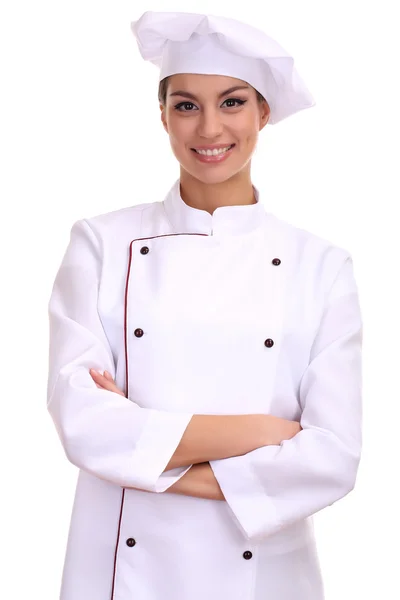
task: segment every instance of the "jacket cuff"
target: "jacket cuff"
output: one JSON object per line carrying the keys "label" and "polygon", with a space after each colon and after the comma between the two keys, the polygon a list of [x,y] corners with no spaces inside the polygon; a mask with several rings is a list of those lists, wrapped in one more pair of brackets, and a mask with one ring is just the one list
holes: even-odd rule
{"label": "jacket cuff", "polygon": [[275,505],[252,470],[246,455],[218,460],[210,461],[210,465],[231,510],[240,529],[247,539],[256,540],[264,539],[266,531],[272,533],[280,529],[281,525]]}
{"label": "jacket cuff", "polygon": [[156,492],[164,492],[177,481],[190,469],[192,465],[174,468],[164,472],[165,468],[176,450],[193,415],[192,413],[183,413],[163,412],[147,408],[149,415],[140,437],[134,451],[134,463],[132,467],[140,479],[140,487]]}

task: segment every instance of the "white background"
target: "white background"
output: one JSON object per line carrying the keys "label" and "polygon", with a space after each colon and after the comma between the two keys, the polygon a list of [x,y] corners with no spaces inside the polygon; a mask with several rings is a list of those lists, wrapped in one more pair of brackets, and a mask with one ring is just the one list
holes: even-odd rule
{"label": "white background", "polygon": [[315,98],[317,105],[263,130],[253,162],[253,181],[261,190],[263,203],[270,212],[348,249],[353,256],[364,321],[364,449],[355,491],[315,516],[315,524],[328,600],[372,598],[400,598],[399,567],[399,385],[399,231],[397,218],[399,197],[399,66],[400,50],[395,1],[299,0],[228,2],[164,2],[80,0],[26,2],[11,0],[0,5],[0,135],[2,388],[1,399],[1,544],[2,550],[0,596],[9,600],[28,598],[57,599],[77,471],[66,459],[46,406],[48,343],[47,300],[74,221],[130,205],[161,200],[180,172],[160,120],[157,97],[158,69],[141,59],[129,26],[146,10],[206,12],[241,19],[264,29],[295,57],[297,68]]}

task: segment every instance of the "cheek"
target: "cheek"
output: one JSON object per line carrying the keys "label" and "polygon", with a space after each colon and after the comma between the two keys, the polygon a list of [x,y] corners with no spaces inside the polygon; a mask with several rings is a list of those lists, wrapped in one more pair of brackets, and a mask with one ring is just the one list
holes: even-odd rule
{"label": "cheek", "polygon": [[170,138],[176,142],[174,143],[181,143],[185,141],[189,136],[192,128],[190,123],[190,119],[181,118],[177,117],[172,113],[168,118],[168,125]]}
{"label": "cheek", "polygon": [[190,142],[193,138],[193,134],[189,125],[188,120],[182,119],[172,119],[169,123],[169,140],[172,151],[179,160],[183,160],[187,152],[187,147],[190,146]]}
{"label": "cheek", "polygon": [[239,139],[245,140],[249,142],[257,138],[258,130],[258,123],[252,115],[243,115],[243,119],[238,120],[235,124],[235,132]]}
{"label": "cheek", "polygon": [[245,149],[249,150],[250,149],[251,151],[256,144],[258,139],[258,130],[253,127],[248,127],[245,129],[243,129],[242,133],[239,139],[241,140],[243,145]]}

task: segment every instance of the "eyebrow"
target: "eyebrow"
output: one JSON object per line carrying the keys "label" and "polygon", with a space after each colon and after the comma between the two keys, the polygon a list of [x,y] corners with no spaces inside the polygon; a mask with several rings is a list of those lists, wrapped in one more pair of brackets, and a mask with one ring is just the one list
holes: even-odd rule
{"label": "eyebrow", "polygon": [[[193,99],[193,100],[197,100],[196,96],[193,94],[189,92],[187,92],[183,90],[179,90],[169,94],[169,96],[181,96]],[[218,98],[222,98],[222,97],[235,91],[245,89],[249,89],[249,86],[235,86],[230,88],[219,94]]]}

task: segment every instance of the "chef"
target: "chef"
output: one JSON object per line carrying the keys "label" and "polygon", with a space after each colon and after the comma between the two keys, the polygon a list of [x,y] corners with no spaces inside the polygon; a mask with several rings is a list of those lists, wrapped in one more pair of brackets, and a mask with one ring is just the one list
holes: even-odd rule
{"label": "chef", "polygon": [[312,233],[285,222],[266,210],[263,190],[251,181],[250,167],[259,134],[267,124],[274,124],[315,104],[287,52],[264,32],[235,20],[201,14],[146,12],[131,26],[142,56],[160,69],[159,92],[162,123],[180,166],[180,176],[163,199],[155,199],[150,186],[140,204],[76,221],[54,283],[49,304],[50,337],[48,407],[68,460],[79,468],[60,593],[63,600],[324,600],[324,590],[313,527],[313,515],[347,495],[354,488],[361,452],[361,362],[362,322],[351,253]]}

